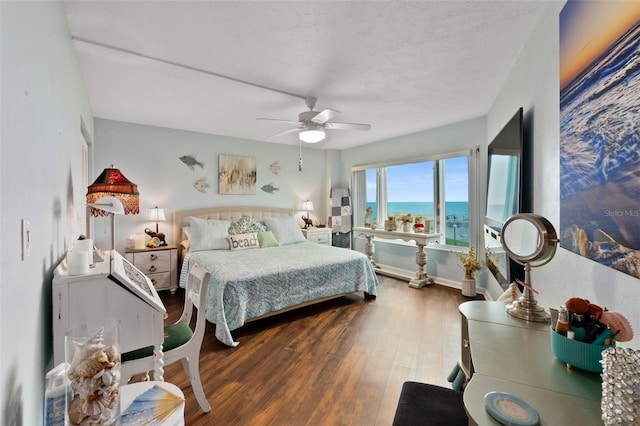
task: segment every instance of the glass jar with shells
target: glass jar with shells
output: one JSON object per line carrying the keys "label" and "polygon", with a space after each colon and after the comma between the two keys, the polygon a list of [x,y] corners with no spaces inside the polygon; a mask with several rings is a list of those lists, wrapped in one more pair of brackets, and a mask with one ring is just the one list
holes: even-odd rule
{"label": "glass jar with shells", "polygon": [[75,326],[68,331],[65,338],[65,356],[67,364],[66,374],[67,378],[67,396],[65,418],[65,424],[72,425],[88,424],[95,425],[111,425],[116,421],[120,413],[119,391],[120,381],[119,321],[115,319],[106,319],[98,321],[83,323]]}

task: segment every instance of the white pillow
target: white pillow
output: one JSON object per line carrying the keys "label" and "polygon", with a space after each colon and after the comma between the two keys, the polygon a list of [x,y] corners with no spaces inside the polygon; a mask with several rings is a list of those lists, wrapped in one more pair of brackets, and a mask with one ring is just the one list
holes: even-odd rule
{"label": "white pillow", "polygon": [[260,248],[259,241],[257,237],[257,233],[253,232],[255,233],[239,234],[230,235],[227,237],[231,251],[235,251]]}
{"label": "white pillow", "polygon": [[219,250],[229,250],[229,244],[227,240],[228,231],[231,221],[226,220],[203,219],[195,217],[190,217],[190,251]]}
{"label": "white pillow", "polygon": [[280,245],[284,245],[306,241],[306,240],[296,220],[293,216],[288,216],[286,217],[266,217],[262,219],[265,224],[273,233]]}

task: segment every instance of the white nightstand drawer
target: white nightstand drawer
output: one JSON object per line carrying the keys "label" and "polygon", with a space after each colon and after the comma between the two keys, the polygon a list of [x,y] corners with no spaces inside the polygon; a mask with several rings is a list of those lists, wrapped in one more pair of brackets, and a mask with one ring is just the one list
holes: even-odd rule
{"label": "white nightstand drawer", "polygon": [[322,244],[328,244],[329,242],[329,235],[330,234],[322,232],[324,233],[313,233],[308,237],[308,241],[317,243]]}
{"label": "white nightstand drawer", "polygon": [[159,272],[166,272],[171,270],[171,254],[169,250],[161,251],[134,253],[134,265],[140,269],[143,273],[148,274]]}
{"label": "white nightstand drawer", "polygon": [[331,228],[310,228],[308,229],[302,229],[303,234],[308,241],[319,244],[331,246],[332,244],[332,232]]}
{"label": "white nightstand drawer", "polygon": [[169,289],[171,286],[171,273],[169,270],[168,272],[156,273],[151,274],[147,274],[147,276],[152,282],[157,291]]}

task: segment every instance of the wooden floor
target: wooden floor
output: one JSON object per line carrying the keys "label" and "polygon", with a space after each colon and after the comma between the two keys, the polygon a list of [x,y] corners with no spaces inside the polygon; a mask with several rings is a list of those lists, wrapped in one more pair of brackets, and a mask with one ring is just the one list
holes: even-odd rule
{"label": "wooden floor", "polygon": [[[378,298],[372,301],[364,301],[362,295],[352,295],[254,322],[233,333],[234,338],[241,343],[235,348],[228,347],[214,339],[214,325],[208,324],[201,352],[200,369],[204,390],[212,409],[209,413],[203,413],[196,402],[189,382],[179,362],[166,366],[164,379],[182,388],[186,398],[185,425],[391,425],[402,384],[409,379],[451,387],[446,378],[458,360],[460,353],[460,316],[457,306],[469,298],[462,297],[459,290],[437,285],[419,289],[410,288],[405,282],[379,275]],[[183,291],[173,295],[164,291],[161,296],[169,312],[167,323],[175,321],[181,314]]]}

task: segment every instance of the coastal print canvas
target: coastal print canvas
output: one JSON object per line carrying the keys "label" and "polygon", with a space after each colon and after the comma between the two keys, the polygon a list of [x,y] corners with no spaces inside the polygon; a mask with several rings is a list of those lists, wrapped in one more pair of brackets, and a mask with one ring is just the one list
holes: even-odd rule
{"label": "coastal print canvas", "polygon": [[257,175],[256,168],[256,161],[255,157],[236,156],[228,155],[219,155],[219,194],[237,194],[244,195],[256,193],[256,179]]}
{"label": "coastal print canvas", "polygon": [[591,2],[568,0],[560,15],[560,228],[561,246],[585,257],[640,279],[640,2]]}

